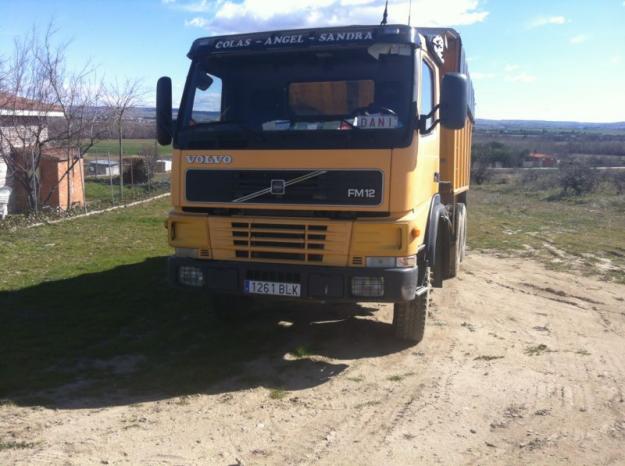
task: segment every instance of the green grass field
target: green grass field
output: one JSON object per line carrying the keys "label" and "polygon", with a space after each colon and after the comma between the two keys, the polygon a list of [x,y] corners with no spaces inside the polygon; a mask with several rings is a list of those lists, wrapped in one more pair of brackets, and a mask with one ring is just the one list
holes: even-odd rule
{"label": "green grass field", "polygon": [[[93,146],[87,155],[87,158],[95,158],[96,155],[106,156],[107,153],[110,153],[112,159],[118,152],[118,141],[115,139],[107,139],[99,142]],[[151,139],[123,139],[122,144],[124,155],[139,155],[144,144],[154,148],[155,140]],[[170,157],[172,152],[171,145],[167,146],[163,146],[157,145],[159,156],[163,156]]]}
{"label": "green grass field", "polygon": [[[26,404],[57,405],[59,395],[68,396],[68,384],[85,383],[75,395],[74,401],[107,392],[107,397],[171,393],[179,395],[203,390],[224,376],[237,374],[239,366],[259,352],[272,350],[287,342],[288,332],[274,322],[252,316],[242,325],[223,323],[211,312],[211,304],[205,295],[169,288],[166,278],[166,256],[170,253],[163,224],[170,207],[168,198],[144,205],[48,226],[3,233],[0,239],[0,269],[7,271],[0,276],[0,400]],[[118,367],[131,359],[136,366],[128,374]]]}
{"label": "green grass field", "polygon": [[[245,362],[261,353],[282,362],[283,353],[305,354],[311,342],[294,339],[298,325],[288,328],[277,324],[283,320],[298,320],[288,309],[268,313],[254,312],[254,306],[247,306],[243,317],[231,323],[217,318],[207,295],[171,288],[166,280],[166,260],[170,253],[163,224],[170,207],[168,198],[129,208],[37,228],[6,230],[0,236],[0,389],[0,399],[19,404],[62,407],[71,402],[75,406],[95,406],[157,396],[209,392],[215,382],[240,373]],[[551,266],[596,275],[625,282],[625,200],[612,195],[595,194],[576,200],[550,200],[554,194],[547,191],[523,191],[518,185],[511,183],[472,188],[469,204],[469,246],[474,250],[486,250],[536,258]],[[313,366],[322,363],[299,357],[292,361],[284,361],[285,372],[266,381],[241,377],[240,389],[257,385],[289,390],[288,367],[308,368],[310,375],[325,376],[341,368]],[[322,325],[310,331],[322,340],[327,331]]]}
{"label": "green grass field", "polygon": [[595,193],[573,198],[562,198],[557,188],[547,186],[541,189],[513,177],[505,184],[490,184],[471,187],[469,202],[469,225],[468,244],[472,249],[498,251],[538,259],[552,268],[599,276],[625,283],[625,196],[616,196],[607,185]]}
{"label": "green grass field", "polygon": [[[119,185],[114,183],[112,187],[107,180],[102,178],[98,180],[89,180],[85,181],[85,195],[90,210],[106,207],[119,204],[120,196]],[[126,203],[150,197],[156,195],[164,193],[169,191],[170,187],[168,175],[157,175],[151,184],[127,185],[123,186],[124,200]]]}

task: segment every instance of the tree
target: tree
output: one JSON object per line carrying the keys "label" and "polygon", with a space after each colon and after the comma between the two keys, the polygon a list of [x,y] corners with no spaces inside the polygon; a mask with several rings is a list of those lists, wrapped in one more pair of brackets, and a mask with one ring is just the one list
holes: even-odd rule
{"label": "tree", "polygon": [[129,79],[120,84],[118,81],[108,87],[105,99],[105,103],[112,118],[118,140],[118,155],[120,170],[120,182],[119,186],[120,194],[120,202],[123,202],[123,187],[124,183],[123,176],[123,151],[122,144],[124,119],[130,110],[138,104],[144,94],[142,87],[141,81],[137,79]]}
{"label": "tree", "polygon": [[564,195],[572,194],[579,196],[594,191],[598,183],[598,179],[597,170],[586,163],[575,161],[568,163],[564,163],[559,166],[559,182]]}
{"label": "tree", "polygon": [[[4,109],[0,130],[0,153],[14,181],[20,185],[26,194],[27,209],[37,211],[40,206],[39,199],[45,205],[64,178],[68,176],[92,146],[105,135],[108,115],[96,110],[101,101],[102,87],[98,82],[94,68],[87,64],[77,72],[67,71],[65,53],[68,43],[56,44],[54,25],[50,23],[42,36],[34,29],[23,38],[15,41],[12,58],[0,68],[0,107]],[[40,193],[39,168],[42,157],[47,149],[56,149],[64,152],[67,162],[66,169],[49,193]],[[72,204],[68,183],[68,206]]]}

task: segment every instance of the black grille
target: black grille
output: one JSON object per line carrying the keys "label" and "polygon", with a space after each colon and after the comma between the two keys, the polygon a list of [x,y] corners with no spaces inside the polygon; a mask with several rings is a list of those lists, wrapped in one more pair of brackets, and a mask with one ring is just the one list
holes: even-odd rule
{"label": "black grille", "polygon": [[[383,178],[381,171],[373,170],[278,170],[273,171],[249,170],[193,170],[186,171],[186,198],[190,202],[253,204],[309,204],[332,205],[358,205],[371,206],[378,205],[382,202]],[[284,194],[270,194],[272,180],[285,180]]]}
{"label": "black grille", "polygon": [[284,272],[264,270],[247,270],[245,279],[252,280],[273,282],[294,283],[301,283],[300,273]]}

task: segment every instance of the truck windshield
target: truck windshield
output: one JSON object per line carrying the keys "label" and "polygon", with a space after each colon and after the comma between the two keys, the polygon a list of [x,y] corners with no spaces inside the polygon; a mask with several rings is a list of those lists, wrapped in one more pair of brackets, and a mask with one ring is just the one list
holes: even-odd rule
{"label": "truck windshield", "polygon": [[180,148],[268,148],[394,147],[405,145],[411,126],[409,115],[413,114],[413,53],[373,53],[367,47],[329,52],[287,52],[253,55],[213,55],[192,64],[180,112],[176,142]]}

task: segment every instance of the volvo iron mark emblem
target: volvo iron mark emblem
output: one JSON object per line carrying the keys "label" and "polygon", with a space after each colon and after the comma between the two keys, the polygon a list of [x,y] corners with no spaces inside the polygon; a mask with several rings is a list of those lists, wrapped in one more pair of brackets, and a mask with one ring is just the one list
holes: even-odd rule
{"label": "volvo iron mark emblem", "polygon": [[285,193],[286,181],[282,179],[272,179],[270,183],[270,193],[273,195],[284,195]]}
{"label": "volvo iron mark emblem", "polygon": [[238,198],[231,201],[236,203],[245,202],[262,196],[267,194],[278,195],[284,195],[286,187],[308,180],[327,173],[327,170],[315,170],[287,181],[282,179],[271,179],[269,187]]}

